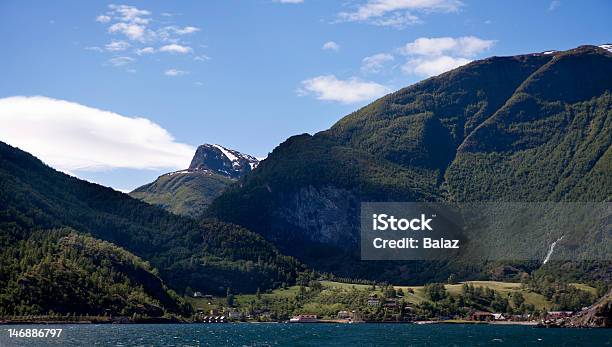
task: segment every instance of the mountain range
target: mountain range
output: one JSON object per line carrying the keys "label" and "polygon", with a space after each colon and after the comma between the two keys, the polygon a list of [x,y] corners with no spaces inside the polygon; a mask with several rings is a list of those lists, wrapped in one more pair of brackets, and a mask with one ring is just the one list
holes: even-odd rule
{"label": "mountain range", "polygon": [[[583,46],[576,49],[479,60],[390,94],[341,119],[327,131],[290,137],[262,161],[218,145],[200,145],[189,168],[164,175],[128,195],[56,171],[28,153],[0,141],[0,316],[57,313],[163,316],[188,313],[190,309],[180,295],[191,290],[214,294],[231,292],[250,293],[295,283],[300,274],[311,269],[341,278],[381,281],[397,284],[419,284],[446,280],[451,274],[457,279],[517,279],[525,272],[546,271],[560,278],[612,281],[612,264],[608,260],[563,261],[555,257],[580,242],[605,252],[612,244],[611,229],[579,230],[556,241],[524,229],[530,244],[545,256],[551,243],[556,242],[555,252],[544,261],[476,261],[465,256],[449,261],[361,261],[359,257],[359,220],[361,202],[384,201],[419,201],[453,203],[484,201],[537,202],[610,202],[612,195],[612,53],[598,46]],[[512,234],[488,235],[511,247],[523,247]]]}

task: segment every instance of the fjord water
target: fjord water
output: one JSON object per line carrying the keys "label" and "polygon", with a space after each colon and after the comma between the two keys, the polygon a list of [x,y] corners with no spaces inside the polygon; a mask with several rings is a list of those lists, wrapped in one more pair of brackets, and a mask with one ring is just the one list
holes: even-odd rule
{"label": "fjord water", "polygon": [[258,324],[243,323],[245,324],[188,324],[166,325],[139,324],[117,325],[58,325],[36,326],[36,328],[63,328],[63,336],[58,339],[45,338],[7,339],[6,328],[35,328],[32,325],[1,325],[0,345],[5,346],[491,346],[607,346],[612,345],[612,329],[541,329],[529,326],[491,325],[451,325],[431,324],[427,325],[399,324]]}

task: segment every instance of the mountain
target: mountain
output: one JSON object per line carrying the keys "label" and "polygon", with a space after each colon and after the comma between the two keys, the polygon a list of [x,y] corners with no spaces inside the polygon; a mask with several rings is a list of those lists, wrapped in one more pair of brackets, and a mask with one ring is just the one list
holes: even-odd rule
{"label": "mountain", "polygon": [[215,197],[220,195],[225,188],[236,180],[253,170],[260,163],[257,159],[249,155],[217,145],[204,144],[198,147],[189,167],[186,169],[165,174],[159,177],[153,182],[142,186],[131,192],[130,196],[161,207],[173,213],[194,217],[199,216]]}
{"label": "mountain", "polygon": [[[286,253],[295,256],[317,269],[334,273],[339,276],[411,283],[445,280],[452,272],[460,278],[486,278],[510,268],[514,274],[540,267],[541,261],[516,264],[476,262],[469,259],[458,259],[444,263],[420,262],[359,262],[359,223],[360,203],[366,201],[426,201],[449,202],[498,201],[522,202],[557,201],[609,201],[612,197],[612,53],[597,46],[582,46],[572,50],[490,58],[474,62],[392,93],[341,119],[328,130],[313,135],[305,134],[292,137],[280,144],[256,170],[228,189],[212,203],[206,214],[244,226],[262,235]],[[610,245],[610,234],[589,234],[585,231],[560,240],[555,249],[561,251],[579,240]],[[541,235],[530,235],[533,244],[543,256],[552,241]],[[591,275],[610,280],[610,263],[591,267],[599,270]],[[512,235],[495,235],[511,246],[515,240]],[[574,266],[577,276],[585,275],[586,267]],[[556,266],[555,253],[546,266]]]}
{"label": "mountain", "polygon": [[[295,260],[282,254],[262,237],[236,225],[212,220],[198,221],[172,214],[109,188],[83,181],[54,170],[29,154],[0,141],[0,302],[29,302],[33,294],[38,298],[48,294],[43,287],[38,293],[22,292],[29,288],[35,289],[37,284],[50,284],[56,295],[67,295],[73,291],[79,291],[79,297],[88,302],[74,301],[85,306],[99,309],[98,303],[113,299],[105,297],[115,292],[111,287],[107,293],[98,287],[102,283],[122,285],[115,304],[121,306],[121,293],[127,293],[130,288],[143,288],[132,292],[124,304],[134,302],[136,306],[146,303],[168,309],[181,304],[167,298],[165,286],[181,293],[187,288],[213,294],[224,294],[229,287],[235,292],[255,292],[259,287],[263,290],[294,282],[297,273],[304,268]],[[36,306],[37,313],[42,313],[47,305]],[[70,284],[72,280],[84,285],[80,288]],[[64,230],[54,234],[49,230]],[[34,284],[24,287],[24,283]]]}
{"label": "mountain", "polygon": [[259,162],[255,157],[232,150],[219,145],[204,144],[198,147],[189,167],[187,170],[194,171],[211,171],[235,179],[243,176],[256,168]]}

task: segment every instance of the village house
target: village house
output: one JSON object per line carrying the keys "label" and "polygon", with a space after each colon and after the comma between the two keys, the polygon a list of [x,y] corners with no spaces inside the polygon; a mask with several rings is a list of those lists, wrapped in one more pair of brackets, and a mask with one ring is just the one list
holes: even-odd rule
{"label": "village house", "polygon": [[380,301],[376,294],[371,294],[367,302],[368,305],[371,306],[376,306],[380,305]]}
{"label": "village house", "polygon": [[392,309],[396,309],[398,306],[398,300],[394,299],[386,299],[384,305],[384,307]]}
{"label": "village house", "polygon": [[228,308],[226,312],[227,317],[232,320],[238,320],[242,318],[243,317],[242,313],[238,310],[234,308]]}
{"label": "village house", "polygon": [[351,312],[344,310],[343,311],[339,311],[337,315],[338,319],[348,319],[352,318],[352,312]]}
{"label": "village house", "polygon": [[493,319],[497,321],[507,320],[506,319],[506,317],[501,313],[493,313]]}
{"label": "village house", "polygon": [[492,313],[484,311],[474,311],[470,316],[470,320],[477,321],[490,321],[494,320],[494,316]]}

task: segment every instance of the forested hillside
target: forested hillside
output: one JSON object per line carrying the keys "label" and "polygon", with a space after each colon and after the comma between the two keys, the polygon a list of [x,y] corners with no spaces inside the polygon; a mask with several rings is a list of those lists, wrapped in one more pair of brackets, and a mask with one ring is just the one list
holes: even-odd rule
{"label": "forested hillside", "polygon": [[[33,259],[43,258],[65,250],[66,237],[44,237],[44,230],[71,227],[77,235],[88,234],[98,240],[107,241],[132,253],[159,271],[159,276],[166,285],[181,293],[187,287],[204,292],[225,293],[229,287],[236,292],[253,292],[259,289],[270,288],[293,282],[301,266],[297,261],[280,253],[260,236],[235,225],[209,220],[198,222],[188,218],[177,216],[108,188],[86,182],[53,170],[31,155],[0,142],[0,246],[3,264],[13,264],[22,256],[9,250],[19,245],[36,250],[42,248]],[[0,287],[5,288],[14,282],[20,283],[30,270],[25,263],[19,265],[22,272],[15,273],[11,272],[0,276]],[[145,286],[136,278],[132,278],[133,286]],[[161,296],[148,294],[154,299],[163,302]],[[94,281],[88,271],[84,273],[88,281]],[[90,253],[78,254],[79,259],[88,257]],[[17,292],[9,295],[16,297],[27,294]],[[24,289],[18,285],[15,290]],[[48,277],[39,281],[49,281]]]}
{"label": "forested hillside", "polygon": [[169,290],[149,263],[110,243],[87,236],[68,228],[50,230],[42,230],[31,233],[29,237],[15,241],[10,247],[1,247],[0,252],[0,276],[3,285],[0,289],[0,316],[13,315],[65,314],[129,316],[138,315],[152,317],[157,317],[168,314],[186,315],[190,313],[190,309],[174,291]]}
{"label": "forested hillside", "polygon": [[[595,46],[584,46],[569,51],[531,54],[509,57],[494,57],[472,63],[392,93],[341,119],[331,129],[312,135],[305,134],[290,138],[276,148],[257,170],[227,191],[212,204],[209,214],[244,226],[259,233],[288,253],[319,269],[347,277],[376,279],[399,283],[419,283],[443,280],[453,273],[464,279],[490,278],[497,276],[515,278],[522,272],[529,272],[542,266],[542,259],[525,262],[475,262],[467,258],[439,264],[420,262],[359,262],[358,234],[360,201],[436,201],[441,202],[506,201],[515,202],[566,201],[600,202],[609,201],[612,194],[612,53]],[[546,267],[572,278],[589,278],[610,280],[610,263],[596,261],[585,264],[558,263],[554,256]],[[569,235],[557,244],[557,250],[575,246],[577,237],[594,245],[610,245],[612,238],[608,233]],[[533,247],[542,247],[541,254],[554,240],[533,234]],[[512,245],[512,235],[502,235],[508,246]]]}

